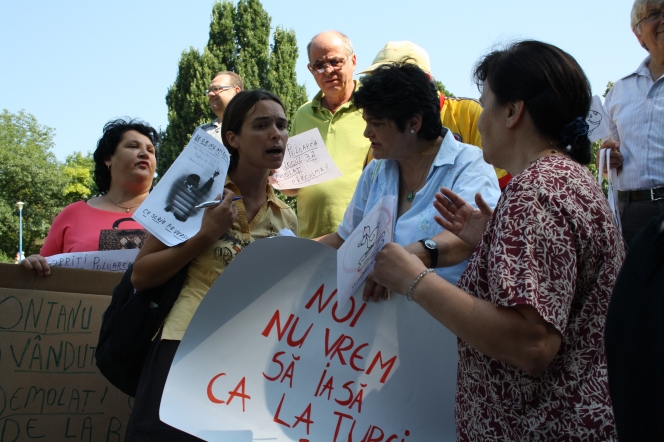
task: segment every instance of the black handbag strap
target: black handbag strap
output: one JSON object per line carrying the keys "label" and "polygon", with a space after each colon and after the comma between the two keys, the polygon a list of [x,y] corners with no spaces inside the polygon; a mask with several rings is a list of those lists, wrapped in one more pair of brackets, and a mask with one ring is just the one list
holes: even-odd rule
{"label": "black handbag strap", "polygon": [[133,218],[122,218],[117,220],[113,223],[112,227],[114,230],[118,230],[120,222],[121,223],[127,221],[134,221]]}

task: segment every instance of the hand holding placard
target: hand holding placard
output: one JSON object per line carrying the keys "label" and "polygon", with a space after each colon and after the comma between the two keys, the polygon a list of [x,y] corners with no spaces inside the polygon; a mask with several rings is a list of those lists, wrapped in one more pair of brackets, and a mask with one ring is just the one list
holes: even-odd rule
{"label": "hand holding placard", "polygon": [[380,199],[372,209],[356,227],[337,252],[337,300],[341,308],[363,282],[374,267],[375,256],[384,245],[393,241],[394,214],[396,209],[396,196],[387,195]]}

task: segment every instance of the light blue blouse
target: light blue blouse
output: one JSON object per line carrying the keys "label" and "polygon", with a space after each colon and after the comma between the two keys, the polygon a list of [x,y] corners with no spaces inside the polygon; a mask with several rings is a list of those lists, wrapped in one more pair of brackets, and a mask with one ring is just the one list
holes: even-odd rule
{"label": "light blue blouse", "polygon": [[[500,196],[500,191],[495,170],[483,160],[482,152],[478,147],[458,142],[448,129],[428,174],[425,186],[416,193],[411,208],[396,221],[394,242],[403,246],[435,235],[445,230],[435,222],[433,217],[437,212],[433,205],[435,195],[441,187],[449,188],[475,207],[475,195],[478,191],[491,207],[495,206]],[[363,172],[352,199],[338,228],[338,233],[345,241],[354,229],[381,198],[386,195],[398,196],[399,186],[399,164],[393,160],[379,160],[373,159]],[[455,266],[436,269],[436,273],[455,285],[468,264],[467,260]]]}

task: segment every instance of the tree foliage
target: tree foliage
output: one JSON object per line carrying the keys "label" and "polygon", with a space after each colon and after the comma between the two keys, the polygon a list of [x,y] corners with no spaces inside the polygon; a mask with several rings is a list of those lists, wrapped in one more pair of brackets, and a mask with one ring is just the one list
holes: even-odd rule
{"label": "tree foliage", "polygon": [[69,183],[69,179],[63,172],[63,168],[50,150],[53,145],[53,129],[38,123],[35,117],[23,111],[13,114],[4,109],[0,117],[0,249],[5,256],[13,257],[18,250],[19,240],[19,213],[16,203],[20,201],[24,202],[23,213],[23,249],[26,255],[39,252],[39,244],[46,235],[53,219],[65,205],[65,195],[63,191]]}
{"label": "tree foliage", "polygon": [[175,82],[169,89],[166,96],[166,102],[168,110],[168,126],[162,134],[162,139],[158,154],[157,172],[159,176],[163,175],[177,157],[187,143],[196,127],[202,123],[211,121],[214,117],[214,113],[210,110],[205,92],[209,84],[213,71],[211,65],[210,55],[205,53],[202,55],[191,46],[188,51],[183,51],[178,66],[178,72]]}
{"label": "tree foliage", "polygon": [[98,192],[93,179],[94,162],[91,153],[84,154],[75,152],[68,156],[64,163],[59,162],[52,152],[54,129],[39,124],[34,116],[23,111],[14,114],[4,109],[0,115],[0,262],[13,259],[18,250],[19,242],[19,212],[16,203],[20,201],[25,203],[22,211],[23,217],[23,249],[26,255],[38,253],[54,218],[66,205],[80,200],[89,198]]}
{"label": "tree foliage", "polygon": [[451,91],[447,90],[443,83],[439,80],[435,80],[435,85],[436,83],[437,88],[441,93],[447,97],[452,97],[452,98],[456,97]]}
{"label": "tree foliage", "polygon": [[271,19],[258,0],[239,0],[236,7],[232,2],[225,0],[213,4],[208,43],[202,53],[193,48],[183,52],[178,65],[178,73],[174,84],[170,87],[166,96],[169,123],[163,134],[157,171],[161,177],[186,145],[196,127],[215,118],[214,114],[209,108],[205,92],[215,72],[227,70],[238,73],[243,79],[246,89],[263,88],[276,93],[283,101],[287,111],[287,117],[291,119],[298,107],[308,100],[304,86],[297,84],[295,70],[298,51],[294,32],[277,27],[273,37],[273,44],[269,45]]}
{"label": "tree foliage", "polygon": [[281,98],[286,110],[287,115],[290,121],[298,108],[308,100],[305,87],[297,83],[295,72],[295,65],[298,58],[298,50],[295,33],[291,30],[287,30],[277,25],[273,38],[274,42],[271,47],[271,53],[269,59],[269,67],[265,89],[270,90]]}
{"label": "tree foliage", "polygon": [[64,174],[69,181],[63,191],[66,205],[77,201],[87,199],[99,193],[93,177],[94,167],[94,160],[90,151],[85,156],[80,152],[74,152],[66,158],[63,169]]}

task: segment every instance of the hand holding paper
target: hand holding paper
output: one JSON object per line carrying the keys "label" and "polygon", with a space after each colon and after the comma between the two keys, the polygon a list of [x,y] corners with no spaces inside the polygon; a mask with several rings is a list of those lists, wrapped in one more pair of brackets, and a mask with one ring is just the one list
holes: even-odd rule
{"label": "hand holding paper", "polygon": [[396,196],[389,195],[383,197],[371,210],[357,226],[337,251],[337,298],[339,306],[343,306],[367,277],[374,267],[374,258],[384,245],[393,241],[394,231],[394,214],[396,210]]}
{"label": "hand holding paper", "polygon": [[420,259],[407,251],[401,246],[394,243],[385,245],[381,251],[376,256],[373,277],[376,282],[394,292],[405,295],[414,279],[426,268]]}
{"label": "hand holding paper", "polygon": [[604,152],[603,149],[610,149],[609,160],[610,158],[609,165],[608,163],[610,169],[619,169],[622,165],[624,159],[620,150],[620,143],[609,139],[603,142],[600,148],[600,152]]}
{"label": "hand holding paper", "polygon": [[[221,203],[205,209],[199,234],[207,238],[207,241],[214,242],[227,231],[232,225],[238,214],[237,208],[233,202],[236,195],[231,191],[226,189],[225,194]],[[221,194],[218,194],[215,199],[221,199]]]}

